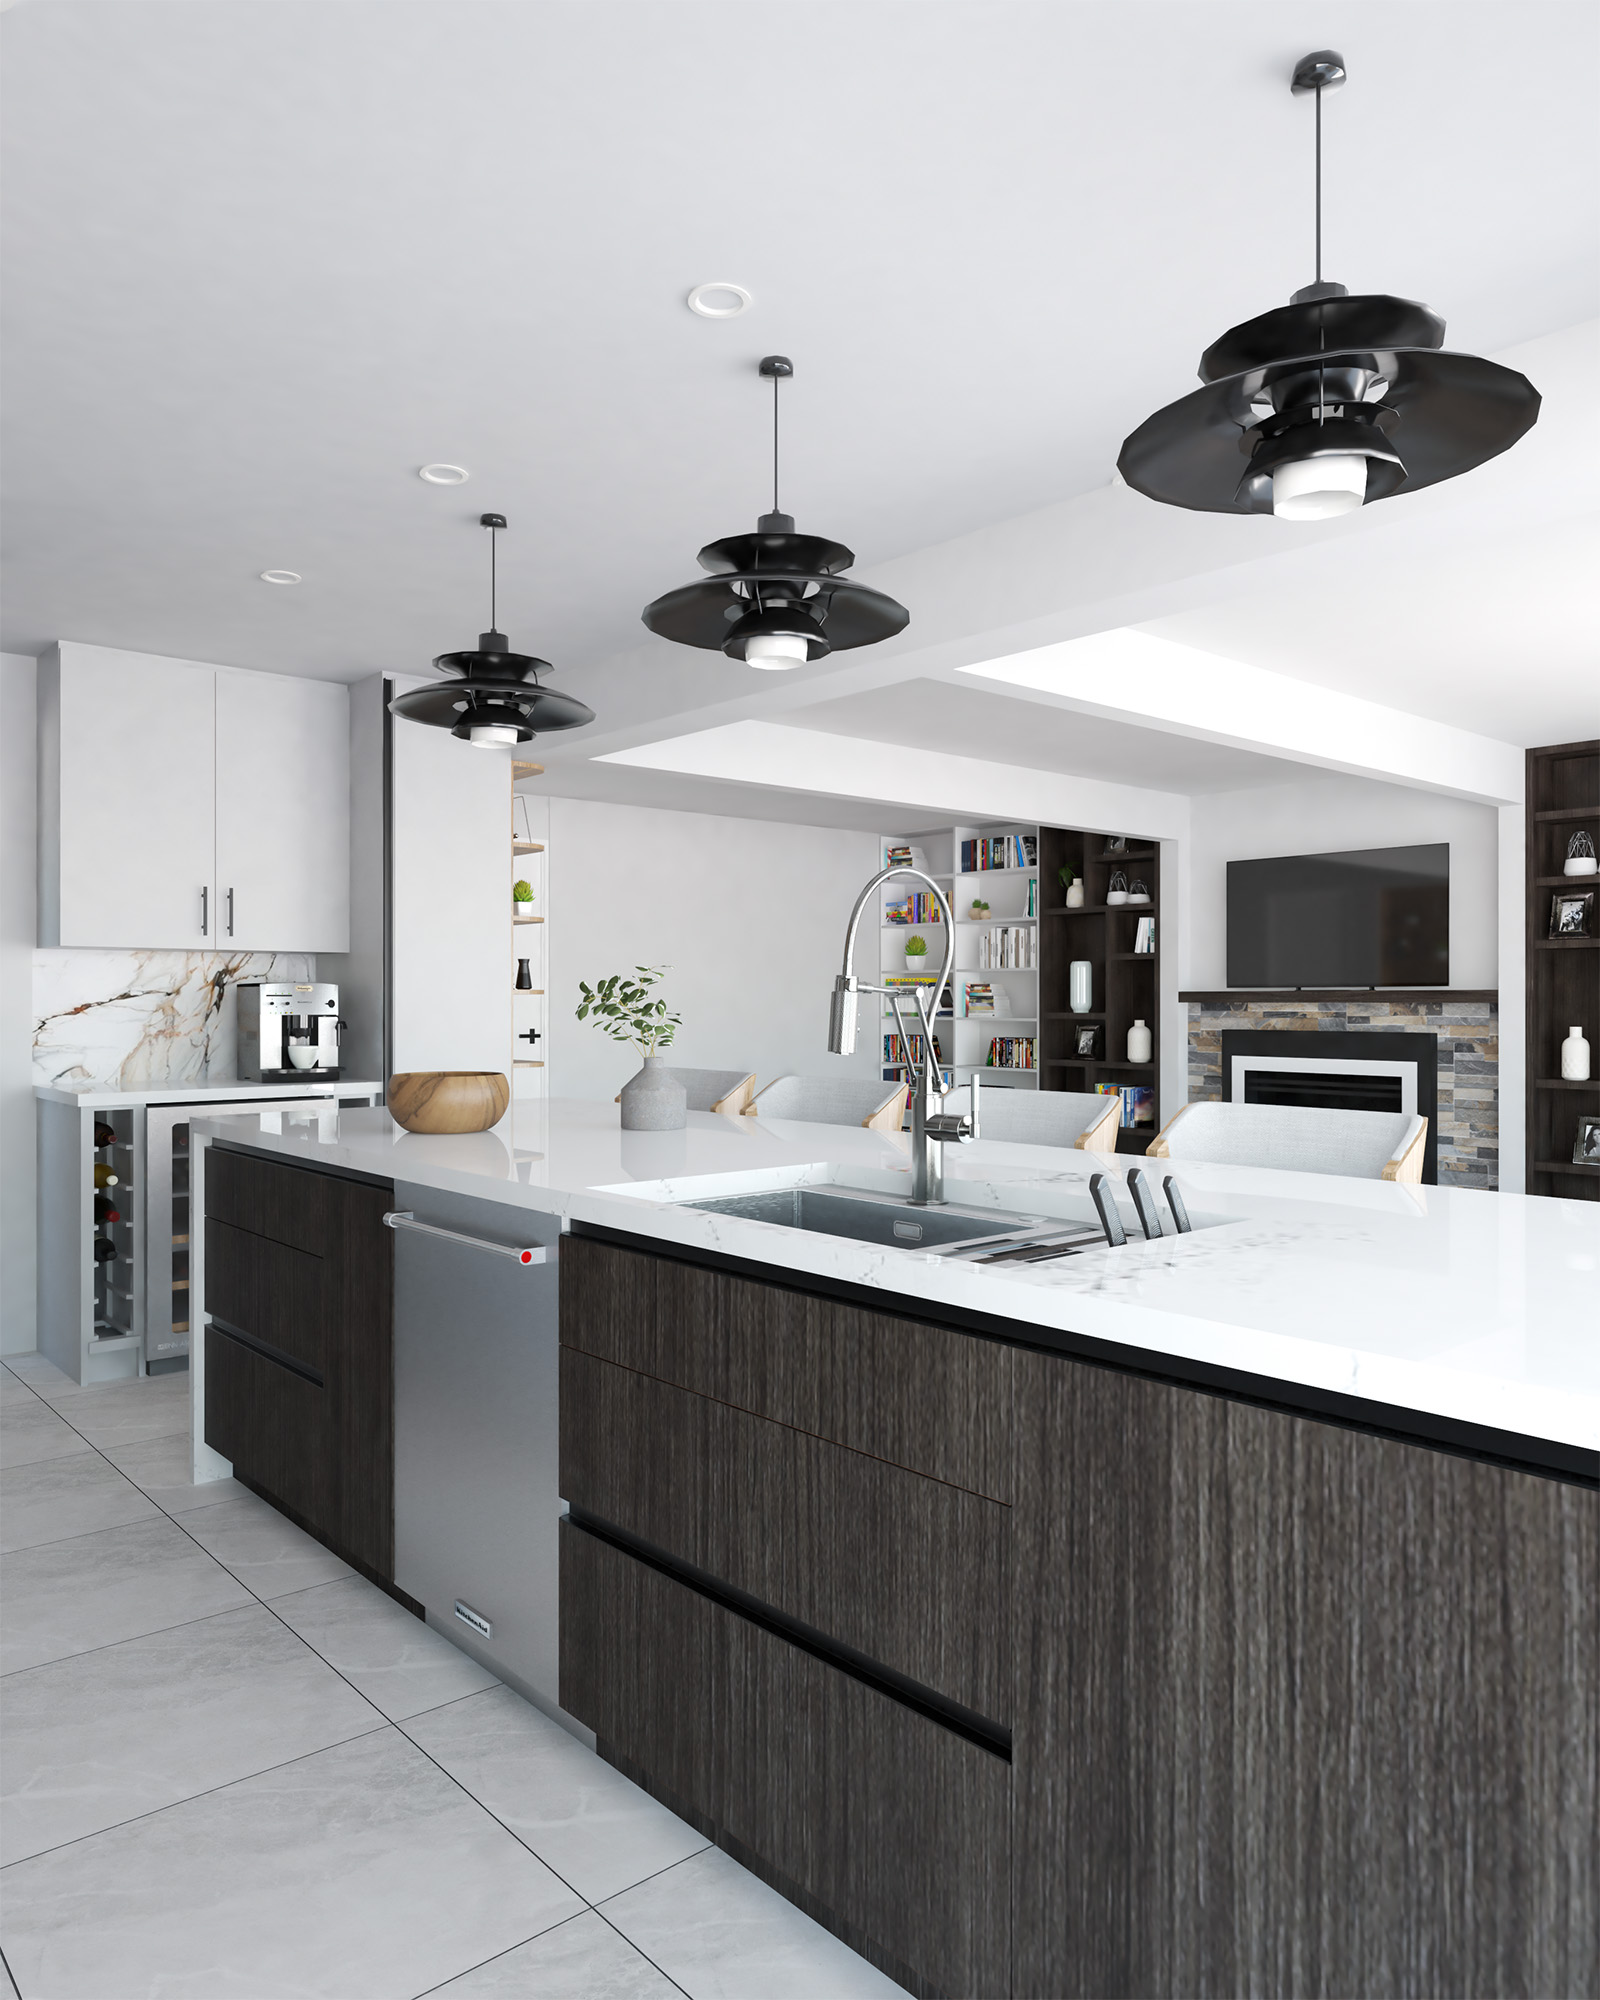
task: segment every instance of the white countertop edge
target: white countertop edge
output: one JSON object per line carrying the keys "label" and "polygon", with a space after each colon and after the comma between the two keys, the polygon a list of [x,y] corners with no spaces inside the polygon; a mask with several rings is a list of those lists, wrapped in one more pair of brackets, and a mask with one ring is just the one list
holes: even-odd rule
{"label": "white countertop edge", "polygon": [[142,1086],[128,1089],[104,1085],[87,1085],[80,1089],[59,1085],[34,1084],[33,1091],[38,1101],[96,1110],[194,1102],[254,1101],[313,1096],[383,1096],[384,1087],[380,1082],[356,1079],[333,1082],[309,1078],[301,1084],[214,1081]]}

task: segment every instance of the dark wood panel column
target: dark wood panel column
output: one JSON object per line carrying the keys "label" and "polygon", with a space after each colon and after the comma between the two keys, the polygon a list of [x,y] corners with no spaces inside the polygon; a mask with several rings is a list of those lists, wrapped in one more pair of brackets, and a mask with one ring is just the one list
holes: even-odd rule
{"label": "dark wood panel column", "polygon": [[1597,1510],[1592,1491],[1056,1358],[1019,1354],[1016,1358],[1014,1910],[1017,1993],[1049,1996],[1588,1995],[1597,1989]]}

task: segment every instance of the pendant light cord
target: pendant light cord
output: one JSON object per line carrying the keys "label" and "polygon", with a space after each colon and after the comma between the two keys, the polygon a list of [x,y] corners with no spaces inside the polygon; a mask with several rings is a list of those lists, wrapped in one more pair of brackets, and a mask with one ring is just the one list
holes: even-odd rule
{"label": "pendant light cord", "polygon": [[1315,92],[1315,279],[1319,285],[1322,280],[1322,102],[1323,88],[1319,83]]}
{"label": "pendant light cord", "polygon": [[497,609],[497,529],[491,527],[491,614],[490,629],[498,632]]}
{"label": "pendant light cord", "polygon": [[774,406],[773,411],[773,501],[772,510],[774,514],[780,512],[778,495],[779,479],[779,406],[778,402],[779,376],[774,372],[773,381]]}

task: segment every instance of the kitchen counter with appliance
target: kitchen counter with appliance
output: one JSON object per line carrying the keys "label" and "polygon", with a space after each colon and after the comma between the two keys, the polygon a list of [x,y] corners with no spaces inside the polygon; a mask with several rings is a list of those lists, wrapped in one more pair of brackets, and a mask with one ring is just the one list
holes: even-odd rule
{"label": "kitchen counter with appliance", "polygon": [[[661,1799],[916,1994],[1188,1995],[1197,1992],[1581,1992],[1593,1989],[1600,1922],[1581,1862],[1597,1841],[1591,1743],[1600,1729],[1590,1599],[1600,1548],[1594,1445],[1599,1397],[1588,1320],[1600,1243],[1588,1205],[1280,1173],[1177,1167],[1191,1232],[1143,1236],[1120,1161],[985,1141],[950,1152],[947,1210],[903,1207],[910,1166],[901,1136],[694,1113],[679,1133],[621,1133],[614,1105],[524,1103],[494,1131],[451,1138],[404,1134],[385,1113],[303,1105],[196,1120],[204,1351],[196,1349],[196,1409],[224,1461]],[[961,1209],[1035,1214],[1066,1235],[1093,1220],[1087,1180],[1110,1172],[1129,1239],[1035,1265],[813,1232],[684,1202],[822,1209],[856,1227],[955,1231]]]}
{"label": "kitchen counter with appliance", "polygon": [[[1183,1163],[1175,1173],[1196,1225],[1192,1234],[1145,1241],[1125,1191],[1120,1204],[1129,1241],[1046,1263],[981,1266],[682,1207],[684,1201],[812,1180],[896,1191],[910,1180],[904,1139],[851,1129],[694,1113],[679,1133],[621,1132],[615,1106],[560,1099],[519,1105],[492,1132],[455,1136],[407,1134],[382,1110],[288,1112],[199,1122],[200,1132],[283,1158],[401,1181],[603,1229],[819,1284],[894,1296],[919,1308],[1019,1326],[1028,1338],[1091,1354],[1120,1347],[1141,1364],[1346,1415],[1584,1472],[1600,1443],[1600,1360],[1590,1327],[1600,1255],[1600,1217],[1587,1205],[1479,1192]],[[982,1141],[948,1151],[952,1197],[1059,1216],[1086,1215],[1089,1173],[1104,1165],[1119,1185],[1140,1159]]]}
{"label": "kitchen counter with appliance", "polygon": [[302,1072],[282,1081],[258,1082],[213,1077],[197,1083],[178,1082],[129,1087],[92,1083],[76,1087],[61,1085],[35,1085],[35,1100],[81,1109],[104,1110],[163,1104],[195,1104],[316,1097],[374,1104],[385,1094],[382,1082],[362,1079],[329,1081],[313,1072]]}

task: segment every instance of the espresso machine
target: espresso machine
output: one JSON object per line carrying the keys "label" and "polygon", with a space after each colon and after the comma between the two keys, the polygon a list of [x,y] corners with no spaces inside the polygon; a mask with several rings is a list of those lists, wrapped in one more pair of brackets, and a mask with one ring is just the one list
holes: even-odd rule
{"label": "espresso machine", "polygon": [[340,1080],[340,1031],[344,1024],[338,1013],[338,987],[333,984],[253,981],[237,984],[237,1069],[240,1080],[264,1083]]}

